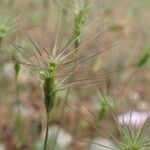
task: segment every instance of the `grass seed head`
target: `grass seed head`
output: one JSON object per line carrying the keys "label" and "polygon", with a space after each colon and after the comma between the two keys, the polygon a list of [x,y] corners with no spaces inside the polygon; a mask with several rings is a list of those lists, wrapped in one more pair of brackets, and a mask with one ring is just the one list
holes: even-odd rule
{"label": "grass seed head", "polygon": [[[24,59],[19,63],[30,69],[34,73],[39,75],[42,82],[43,89],[45,97],[45,104],[47,116],[49,118],[51,112],[54,107],[57,103],[56,97],[58,91],[65,89],[69,86],[75,85],[82,86],[90,84],[93,84],[97,82],[102,82],[101,78],[96,75],[95,77],[97,78],[88,78],[77,80],[70,81],[71,75],[76,73],[77,72],[79,68],[76,68],[73,72],[72,70],[73,64],[76,60],[77,61],[76,65],[77,67],[89,60],[112,48],[113,46],[110,47],[104,50],[85,57],[79,57],[76,59],[73,58],[74,54],[76,54],[76,49],[86,44],[90,41],[96,37],[97,36],[94,36],[84,43],[78,47],[72,50],[69,50],[72,46],[78,39],[78,37],[68,44],[62,48],[57,36],[56,37],[52,52],[44,48],[42,44],[38,41],[34,41],[31,36],[29,32],[25,31],[26,36],[27,35],[28,39],[32,44],[32,51],[29,50],[21,46],[14,44],[13,45],[17,48],[18,52],[22,55]],[[24,53],[28,51],[28,56]],[[101,33],[99,31],[99,33],[97,35]],[[77,56],[79,55],[78,53]]]}
{"label": "grass seed head", "polygon": [[129,127],[130,126],[121,126],[119,125],[118,129],[121,137],[120,142],[116,141],[117,145],[119,149],[120,150],[147,150],[147,147],[149,150],[150,144],[149,146],[150,141],[148,137],[148,140],[144,132],[147,127],[148,120],[146,120],[146,121],[142,127],[137,130],[134,129]]}
{"label": "grass seed head", "polygon": [[41,77],[43,81],[43,86],[45,98],[44,101],[45,99],[45,105],[47,116],[49,119],[51,111],[54,107],[56,103],[56,82],[55,78],[56,72],[56,62],[52,61],[50,61],[47,65],[44,71],[40,73],[41,75]]}
{"label": "grass seed head", "polygon": [[[88,9],[88,5],[86,1],[85,3],[81,2],[83,3],[77,3],[77,5],[75,11],[74,26],[74,39],[75,39],[80,36],[83,31],[85,23],[86,23],[86,18]],[[75,43],[75,47],[77,48],[79,46],[81,39],[81,37],[77,39]]]}

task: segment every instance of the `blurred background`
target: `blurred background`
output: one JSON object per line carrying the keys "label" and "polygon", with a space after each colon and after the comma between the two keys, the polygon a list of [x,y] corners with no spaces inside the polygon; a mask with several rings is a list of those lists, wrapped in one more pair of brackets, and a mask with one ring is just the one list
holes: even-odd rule
{"label": "blurred background", "polygon": [[[0,150],[41,150],[43,146],[44,140],[46,116],[44,102],[44,95],[39,77],[34,68],[27,69],[26,61],[29,57],[38,65],[33,57],[33,53],[34,45],[25,32],[29,32],[33,40],[40,44],[51,53],[58,33],[58,42],[61,50],[68,44],[74,40],[67,53],[78,47],[77,58],[82,57],[89,60],[80,64],[77,59],[76,66],[77,70],[71,77],[70,81],[78,81],[75,85],[60,91],[57,96],[58,102],[51,119],[50,127],[49,131],[48,150],[105,150],[109,149],[100,145],[102,144],[114,149],[115,144],[106,138],[110,134],[117,139],[120,139],[116,124],[126,124],[133,128],[139,128],[150,115],[150,59],[150,0],[93,0],[91,1],[79,0],[0,0]],[[64,76],[69,74],[70,70],[67,69]],[[145,136],[150,133],[147,128]],[[84,79],[91,79],[95,79],[83,82]],[[132,111],[135,116],[131,117]],[[75,57],[73,52],[71,58]],[[84,3],[86,8],[82,7]],[[78,40],[75,39],[80,36]]]}

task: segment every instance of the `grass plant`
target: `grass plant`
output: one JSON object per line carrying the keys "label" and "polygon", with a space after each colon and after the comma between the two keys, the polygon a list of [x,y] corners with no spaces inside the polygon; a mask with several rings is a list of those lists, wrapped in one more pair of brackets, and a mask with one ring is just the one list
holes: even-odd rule
{"label": "grass plant", "polygon": [[[87,62],[118,45],[119,44],[111,44],[115,41],[123,38],[126,42],[124,55],[128,48],[132,48],[134,54],[139,47],[132,47],[131,40],[134,44],[139,40],[138,46],[143,47],[148,40],[146,39],[150,35],[146,32],[146,28],[144,21],[148,14],[147,6],[143,8],[144,2],[140,2],[138,6],[137,20],[133,19],[125,8],[130,6],[125,1],[119,1],[111,0],[110,4],[104,1],[100,1],[96,0],[91,2],[87,0],[61,0],[63,1],[55,0],[31,0],[17,3],[17,0],[2,0],[0,8],[7,6],[12,7],[12,10],[6,10],[7,13],[13,11],[17,14],[21,10],[24,14],[20,16],[26,21],[26,14],[33,19],[29,22],[30,26],[34,25],[40,27],[36,24],[41,23],[42,27],[34,30],[32,27],[21,27],[26,36],[27,46],[15,44],[11,41],[15,41],[14,37],[10,37],[10,42],[16,50],[11,53],[11,58],[14,65],[15,79],[9,79],[5,82],[3,81],[3,69],[1,69],[0,76],[0,82],[2,89],[0,99],[2,99],[5,91],[9,92],[6,96],[9,101],[14,96],[11,85],[12,83],[16,83],[15,95],[16,99],[18,116],[17,121],[17,126],[18,134],[13,133],[10,122],[13,120],[7,122],[7,117],[2,117],[0,125],[0,133],[3,137],[3,128],[6,133],[6,140],[1,140],[7,145],[16,144],[17,149],[33,149],[35,144],[35,150],[40,133],[36,134],[38,126],[34,127],[34,132],[22,134],[28,130],[24,128],[33,125],[37,118],[36,114],[41,115],[42,109],[41,103],[37,101],[41,98],[39,95],[39,87],[43,95],[43,99],[42,103],[45,111],[45,120],[44,127],[46,128],[45,137],[43,145],[43,150],[57,150],[57,137],[59,134],[59,129],[56,134],[52,140],[48,137],[51,123],[59,123],[59,127],[63,127],[73,134],[73,141],[92,143],[99,146],[99,149],[103,148],[113,150],[150,150],[150,139],[146,135],[148,131],[148,120],[141,128],[136,129],[126,124],[121,125],[117,122],[118,109],[113,107],[118,104],[118,100],[115,105],[110,99],[112,98],[111,89],[118,88],[113,94],[118,94],[120,89],[121,84],[124,84],[126,77],[126,72],[116,74],[116,79],[107,78],[107,76],[118,71],[111,71],[104,74],[105,66],[112,69],[122,57],[122,52],[118,54],[115,61],[110,55],[115,56],[115,52],[101,58],[100,67],[92,72],[93,60],[89,66]],[[142,66],[148,65],[150,53],[150,48],[142,49],[141,55],[136,60],[132,59],[134,64],[132,64],[135,69],[141,75],[136,84],[137,88],[137,102],[138,107],[148,107],[143,104],[147,99],[147,89],[142,86],[148,84],[145,73],[147,68]],[[1,56],[0,65],[5,67],[5,49],[7,49],[7,36],[11,34],[16,28],[14,16],[8,17],[1,12],[0,19],[0,48]],[[90,15],[93,17],[101,17],[96,27],[100,23],[107,24],[113,21],[118,23],[112,25],[106,33],[107,38],[102,39],[101,44],[96,38],[104,31],[97,31],[93,26],[84,41],[84,34],[88,24],[87,22],[89,15],[89,6],[90,2],[94,11]],[[41,83],[38,87],[35,80],[29,83],[32,87],[28,88],[27,85],[23,85],[23,90],[19,90],[19,83],[18,79],[21,67],[24,67],[28,69],[37,76]],[[19,97],[26,102],[34,113],[28,115],[26,119],[19,115]],[[116,148],[112,148],[107,145],[93,142],[94,137],[103,137],[111,142],[115,143]],[[99,100],[98,107],[94,108],[92,99],[96,97],[92,92],[99,83],[102,89],[98,95]],[[57,31],[50,36],[50,42],[46,42],[45,38],[49,31],[53,30],[53,24],[56,19],[58,22],[56,29]],[[104,131],[105,124],[112,127],[115,134],[108,131]],[[121,60],[123,68],[128,68],[129,61]],[[109,80],[111,84],[108,85],[109,90],[103,93],[107,85],[105,79]],[[143,22],[137,23],[136,30],[132,21],[139,21],[140,17]],[[119,95],[125,94],[127,100],[130,96],[129,92],[125,91]],[[6,111],[1,104],[1,114],[5,116]],[[60,8],[60,20],[55,15]],[[30,31],[32,29],[33,36],[37,36],[39,40],[34,40]],[[23,35],[17,30],[21,38],[19,39],[22,43]],[[6,82],[10,85],[7,90],[4,85]],[[10,144],[8,139],[18,139],[14,141]],[[93,45],[88,46],[88,43],[93,40]],[[94,21],[90,19],[90,23],[95,26]],[[58,99],[61,90],[63,96]],[[88,90],[87,85],[93,86]],[[41,123],[41,116],[39,126],[42,128]],[[137,2],[132,2],[129,4],[133,5]],[[110,123],[115,123],[114,128]],[[80,90],[79,88],[84,86],[86,87]],[[117,111],[117,112],[111,114],[111,111]],[[30,82],[31,76],[28,81],[23,83]],[[43,33],[43,26],[46,33]],[[141,102],[142,97],[146,98]],[[70,109],[75,112],[70,113]],[[72,125],[74,120],[76,125]],[[5,149],[15,149],[11,147]],[[120,109],[124,108],[123,104]],[[140,72],[144,71],[144,75]],[[24,76],[20,79],[24,80]],[[36,94],[32,93],[32,89]],[[81,47],[84,50],[80,51]],[[130,79],[134,76],[129,76]],[[29,102],[29,99],[34,100]],[[75,86],[78,88],[71,88]],[[63,22],[62,25],[59,21]]]}

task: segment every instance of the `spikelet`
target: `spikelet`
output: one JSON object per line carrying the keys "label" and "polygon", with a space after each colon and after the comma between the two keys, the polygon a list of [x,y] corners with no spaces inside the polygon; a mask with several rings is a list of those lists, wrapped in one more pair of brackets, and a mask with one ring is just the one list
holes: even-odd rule
{"label": "spikelet", "polygon": [[56,82],[55,78],[56,72],[56,62],[50,61],[47,65],[46,69],[44,70],[46,71],[39,73],[41,74],[41,78],[43,81],[43,88],[45,97],[44,101],[45,99],[45,105],[47,117],[49,120],[50,114],[56,103]]}
{"label": "spikelet", "polygon": [[80,37],[80,38],[77,39],[75,43],[75,48],[79,47],[80,41],[81,41],[81,37],[80,35],[83,33],[84,27],[86,22],[86,18],[88,9],[88,3],[86,2],[76,2],[76,7],[74,13],[75,13],[74,26],[74,39],[76,39],[76,38],[80,36]]}

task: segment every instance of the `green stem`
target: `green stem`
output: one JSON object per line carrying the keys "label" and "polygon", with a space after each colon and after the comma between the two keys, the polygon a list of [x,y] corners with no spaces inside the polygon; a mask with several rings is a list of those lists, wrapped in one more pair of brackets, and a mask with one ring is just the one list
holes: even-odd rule
{"label": "green stem", "polygon": [[49,127],[49,123],[47,122],[46,130],[45,139],[44,146],[43,150],[46,150],[47,148],[47,143],[48,137]]}
{"label": "green stem", "polygon": [[48,118],[47,116],[46,130],[45,137],[43,150],[46,150],[47,148],[47,144],[48,138],[49,128],[50,118],[51,114]]}
{"label": "green stem", "polygon": [[17,146],[19,150],[20,145],[22,145],[24,140],[22,136],[21,129],[20,117],[21,117],[19,106],[20,104],[19,89],[20,91],[19,87],[20,89],[18,79],[18,73],[16,73],[15,76],[15,81],[16,85],[15,89],[16,97],[16,103],[15,103],[17,108],[16,121],[16,128],[17,142]]}
{"label": "green stem", "polygon": [[19,107],[20,102],[19,97],[19,86],[18,79],[18,75],[17,73],[15,78],[16,86],[16,98],[17,112],[17,116],[18,118],[20,114]]}

